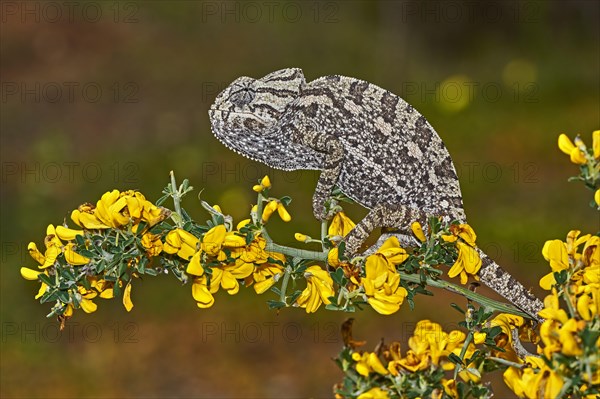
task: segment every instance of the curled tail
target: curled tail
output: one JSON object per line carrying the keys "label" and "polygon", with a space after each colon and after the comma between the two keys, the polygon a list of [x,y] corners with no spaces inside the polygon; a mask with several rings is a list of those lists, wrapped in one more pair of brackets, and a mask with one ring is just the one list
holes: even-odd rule
{"label": "curled tail", "polygon": [[538,313],[543,307],[543,303],[526,289],[523,285],[504,270],[486,254],[478,248],[476,249],[482,261],[482,265],[479,274],[480,280],[482,283],[502,296],[524,312],[528,314],[537,321],[543,321],[538,315]]}

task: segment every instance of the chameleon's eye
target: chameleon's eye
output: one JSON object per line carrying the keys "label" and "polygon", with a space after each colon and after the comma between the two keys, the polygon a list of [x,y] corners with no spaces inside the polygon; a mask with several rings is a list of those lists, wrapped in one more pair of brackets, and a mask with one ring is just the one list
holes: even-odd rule
{"label": "chameleon's eye", "polygon": [[242,106],[250,103],[254,99],[255,93],[254,89],[246,85],[241,85],[236,87],[232,88],[232,91],[230,95],[230,100],[234,105],[238,106]]}

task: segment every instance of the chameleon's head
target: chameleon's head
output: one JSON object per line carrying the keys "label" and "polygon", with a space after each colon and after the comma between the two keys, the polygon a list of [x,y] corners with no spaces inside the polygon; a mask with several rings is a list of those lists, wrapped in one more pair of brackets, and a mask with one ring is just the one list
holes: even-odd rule
{"label": "chameleon's head", "polygon": [[238,78],[219,94],[210,109],[209,114],[213,133],[221,142],[231,149],[251,159],[265,163],[276,168],[284,168],[279,157],[274,156],[285,144],[285,138],[281,137],[278,127],[281,118],[289,104],[300,95],[305,79],[301,69],[292,68],[281,70],[271,73],[260,79],[245,77]]}

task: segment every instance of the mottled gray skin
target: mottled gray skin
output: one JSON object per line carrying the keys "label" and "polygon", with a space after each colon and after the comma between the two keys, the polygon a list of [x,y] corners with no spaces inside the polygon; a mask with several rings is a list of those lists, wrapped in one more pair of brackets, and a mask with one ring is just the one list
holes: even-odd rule
{"label": "mottled gray skin", "polygon": [[[466,223],[459,183],[451,158],[441,139],[425,118],[401,98],[375,85],[358,79],[336,75],[323,77],[307,83],[301,70],[295,68],[276,71],[260,79],[241,77],[236,80],[217,97],[209,112],[213,133],[226,146],[244,156],[278,169],[289,170],[322,170],[313,198],[314,216],[321,220],[327,218],[324,206],[334,186],[338,186],[343,193],[371,211],[345,239],[347,252],[354,255],[369,235],[376,227],[392,227],[408,237],[413,220],[425,225],[429,216],[441,216],[445,222],[456,221]],[[483,282],[535,318],[543,304],[480,250],[483,264],[480,276]]]}

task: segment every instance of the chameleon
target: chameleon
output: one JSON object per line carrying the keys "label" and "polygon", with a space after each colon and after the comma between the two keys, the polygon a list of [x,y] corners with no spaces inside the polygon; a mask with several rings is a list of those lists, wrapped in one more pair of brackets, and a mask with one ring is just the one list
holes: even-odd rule
{"label": "chameleon", "polygon": [[[213,135],[228,148],[247,158],[281,170],[321,170],[312,201],[314,216],[321,221],[327,219],[325,204],[335,186],[348,197],[369,210],[367,214],[344,239],[347,254],[356,254],[362,244],[377,227],[392,228],[405,238],[410,236],[412,222],[417,221],[424,227],[431,216],[439,217],[445,222],[467,223],[459,181],[451,156],[439,135],[421,114],[399,96],[364,80],[338,75],[326,76],[307,82],[300,68],[287,68],[270,73],[259,79],[244,76],[235,80],[218,95],[208,111]],[[476,248],[482,260],[479,280],[536,320],[543,304],[521,284],[482,251]]]}

